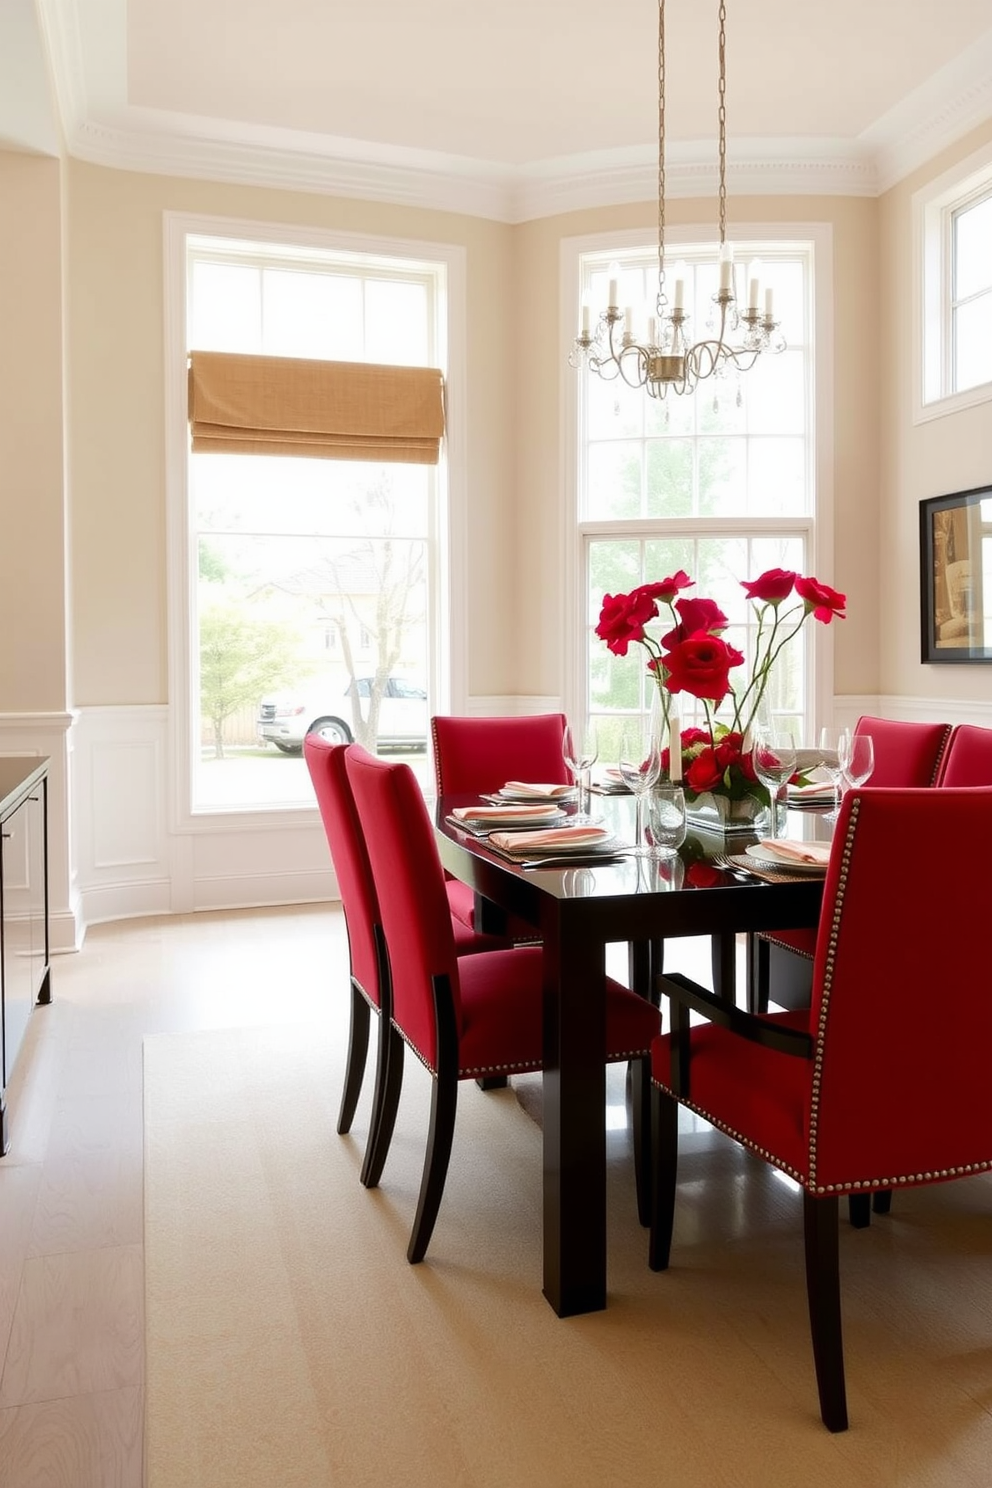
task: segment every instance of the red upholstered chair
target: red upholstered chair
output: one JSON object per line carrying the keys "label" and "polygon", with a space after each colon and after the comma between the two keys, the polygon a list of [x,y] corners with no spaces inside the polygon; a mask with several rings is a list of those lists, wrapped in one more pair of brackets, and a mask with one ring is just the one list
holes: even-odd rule
{"label": "red upholstered chair", "polygon": [[937,783],[938,787],[973,786],[992,785],[992,729],[969,725],[959,725],[953,729],[941,762]]}
{"label": "red upholstered chair", "polygon": [[[676,1185],[678,1104],[682,1104],[802,1185],[807,1287],[815,1367],[823,1422],[832,1432],[847,1428],[838,1255],[838,1196],[945,1181],[992,1168],[992,1103],[988,1095],[988,1052],[992,1045],[992,1003],[982,969],[987,962],[987,920],[992,874],[979,855],[954,864],[919,865],[927,843],[987,842],[992,831],[992,788],[885,790],[854,788],[843,802],[825,884],[823,913],[816,948],[811,1012],[758,1015],[727,1007],[680,976],[661,978],[661,994],[671,997],[672,1031],[652,1045],[652,1104],[656,1162],[649,1264],[658,1271],[669,1264]],[[709,1021],[689,1028],[690,1009]]]}
{"label": "red upholstered chair", "polygon": [[[889,720],[863,715],[855,725],[855,733],[872,735],[874,745],[874,769],[866,784],[871,787],[928,787],[936,784],[951,731],[947,723],[924,723]],[[751,966],[749,1002],[752,1010],[765,1011],[771,999],[781,1006],[793,1008],[808,1006],[816,935],[812,930],[769,931],[751,938]]]}
{"label": "red upholstered chair", "polygon": [[[351,1020],[345,1080],[337,1126],[342,1135],[350,1130],[360,1093],[366,1064],[371,1010],[379,1013],[389,997],[388,988],[382,988],[376,954],[374,927],[379,921],[379,910],[371,870],[345,768],[344,746],[331,744],[312,733],[304,739],[304,753],[317,800],[341,895],[349,941],[351,993]],[[452,928],[457,956],[504,948],[509,943],[498,937],[479,934],[453,919]],[[378,1058],[369,1137],[365,1160],[367,1165],[383,1097],[387,1019],[380,1021]]]}
{"label": "red upholstered chair", "polygon": [[[407,1254],[411,1263],[423,1259],[441,1201],[453,1137],[459,1080],[535,1070],[542,1068],[542,949],[527,947],[457,958],[434,832],[420,791],[409,765],[378,760],[358,745],[347,747],[346,765],[378,893],[382,940],[392,991],[391,1034],[388,1045],[386,1109],[370,1166],[373,1181],[381,1174],[393,1129],[402,1076],[404,1044],[408,1044],[433,1077],[430,1129],[419,1200]],[[657,1011],[650,1003],[607,978],[604,1060],[635,1060],[635,1164],[646,1179],[641,1143],[646,1140],[646,1052],[661,1023]],[[639,1182],[639,1211],[647,1219],[647,1183]]]}
{"label": "red upholstered chair", "polygon": [[[563,759],[562,747],[566,718],[561,713],[488,718],[436,715],[430,720],[437,796],[491,793],[499,790],[509,779],[556,784],[570,783],[571,778]],[[453,913],[470,927],[475,925],[476,901],[471,887],[449,879],[449,898]],[[507,925],[507,933],[516,941],[532,942],[538,939],[534,927],[515,921]]]}

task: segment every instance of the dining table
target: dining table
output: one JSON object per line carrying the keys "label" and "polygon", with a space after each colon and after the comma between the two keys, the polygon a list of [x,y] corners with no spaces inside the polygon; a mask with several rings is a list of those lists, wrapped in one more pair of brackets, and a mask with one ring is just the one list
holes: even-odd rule
{"label": "dining table", "polygon": [[[593,856],[537,868],[512,861],[450,814],[455,808],[480,805],[478,796],[439,798],[434,825],[443,868],[474,889],[480,913],[513,915],[532,925],[543,946],[543,1295],[561,1317],[603,1309],[607,1301],[605,990],[607,945],[627,942],[632,987],[650,998],[666,939],[690,936],[714,937],[714,991],[731,1001],[737,997],[733,976],[735,937],[742,932],[810,928],[818,923],[824,876],[787,871],[760,878],[733,864],[758,836],[727,836],[690,825],[683,847],[669,857],[620,855],[599,861]],[[620,845],[633,843],[633,811],[630,796],[609,794],[594,798],[594,809]],[[822,812],[780,811],[789,839],[829,841],[831,829]]]}

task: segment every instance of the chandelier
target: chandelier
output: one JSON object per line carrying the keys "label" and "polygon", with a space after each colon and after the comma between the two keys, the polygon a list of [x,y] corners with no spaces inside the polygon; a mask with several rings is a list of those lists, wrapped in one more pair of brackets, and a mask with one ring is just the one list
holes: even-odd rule
{"label": "chandelier", "polygon": [[744,308],[739,308],[733,247],[726,239],[726,129],[725,0],[719,3],[719,105],[718,109],[719,213],[719,282],[712,299],[713,307],[701,338],[694,341],[684,306],[684,267],[676,266],[671,304],[666,293],[665,241],[665,0],[659,0],[658,59],[658,286],[654,315],[649,315],[643,340],[635,334],[633,308],[619,308],[620,265],[610,263],[608,303],[592,328],[590,307],[584,297],[581,326],[568,360],[573,367],[587,367],[606,381],[619,377],[631,387],[644,387],[651,397],[664,398],[670,390],[677,394],[691,393],[699,382],[711,376],[751,370],[760,354],[781,352],[786,344],[773,313],[773,289],[766,287],[761,301],[760,268],[755,262],[749,267]]}

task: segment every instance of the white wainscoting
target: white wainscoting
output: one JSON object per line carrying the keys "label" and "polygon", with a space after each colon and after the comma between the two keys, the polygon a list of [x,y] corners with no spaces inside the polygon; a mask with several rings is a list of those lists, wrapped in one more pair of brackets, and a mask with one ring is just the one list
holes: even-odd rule
{"label": "white wainscoting", "polygon": [[[0,719],[0,750],[5,753],[43,753],[51,755],[50,842],[54,944],[58,949],[80,944],[87,925],[126,917],[336,900],[337,888],[317,810],[207,819],[191,831],[179,832],[172,827],[169,713],[167,707],[81,708],[73,731],[51,719]],[[835,699],[834,722],[852,725],[862,713],[904,719],[943,719],[992,727],[992,705],[906,697],[858,695]],[[561,711],[557,696],[473,696],[466,709],[474,717]],[[65,783],[71,765],[71,811],[67,811]]]}

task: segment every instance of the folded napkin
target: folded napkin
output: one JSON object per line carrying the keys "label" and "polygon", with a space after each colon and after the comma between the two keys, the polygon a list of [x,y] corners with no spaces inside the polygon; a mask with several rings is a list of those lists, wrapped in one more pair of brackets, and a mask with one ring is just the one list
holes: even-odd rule
{"label": "folded napkin", "polygon": [[557,798],[571,795],[574,790],[574,786],[563,784],[542,784],[514,781],[508,781],[502,788],[503,794],[541,798]]}
{"label": "folded napkin", "polygon": [[823,781],[817,781],[804,785],[789,785],[787,789],[788,797],[792,799],[824,799],[833,800],[834,788],[831,782]]}
{"label": "folded napkin", "polygon": [[505,833],[493,832],[488,840],[499,849],[526,856],[530,853],[569,851],[595,847],[608,840],[611,834],[606,828],[591,826],[587,827],[566,827],[541,831]]}
{"label": "folded napkin", "polygon": [[497,822],[508,819],[519,820],[547,821],[560,815],[560,808],[552,804],[547,805],[507,804],[501,805],[453,808],[451,814],[456,820],[467,822]]}
{"label": "folded napkin", "polygon": [[830,857],[830,844],[816,842],[800,843],[782,839],[761,840],[758,845],[763,855],[787,863],[795,863],[826,867]]}

